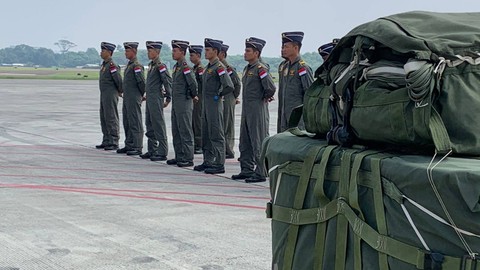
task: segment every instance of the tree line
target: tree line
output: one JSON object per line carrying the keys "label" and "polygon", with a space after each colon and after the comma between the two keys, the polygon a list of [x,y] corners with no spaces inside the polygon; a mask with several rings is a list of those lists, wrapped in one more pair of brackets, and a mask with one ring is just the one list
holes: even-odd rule
{"label": "tree line", "polygon": [[[73,52],[68,50],[57,53],[50,49],[44,48],[37,48],[23,44],[1,49],[0,50],[0,64],[6,64],[21,63],[29,66],[52,67],[64,67],[68,68],[80,66],[84,66],[88,64],[100,64],[102,60],[99,55],[99,51],[94,48],[89,48],[85,51],[81,51]],[[302,54],[302,57],[314,70],[320,66],[322,62],[321,58],[318,53],[309,52]],[[239,71],[242,71],[246,64],[242,55],[228,55],[228,62]],[[175,63],[171,56],[171,48],[165,43],[161,51],[161,60],[171,68]],[[270,67],[272,73],[276,73],[279,65],[283,59],[280,57],[263,57],[263,59]],[[122,46],[119,44],[113,56],[113,60],[118,64],[123,65],[127,63],[124,55]],[[138,60],[143,64],[147,66],[149,62],[146,49],[139,49],[138,54]],[[205,59],[204,64],[208,63]]]}

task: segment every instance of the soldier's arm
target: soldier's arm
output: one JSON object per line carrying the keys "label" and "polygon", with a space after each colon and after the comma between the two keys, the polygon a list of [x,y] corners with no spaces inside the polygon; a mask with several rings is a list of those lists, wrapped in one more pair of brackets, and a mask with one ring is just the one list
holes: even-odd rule
{"label": "soldier's arm", "polygon": [[144,70],[143,66],[139,65],[136,65],[134,68],[134,72],[136,81],[139,89],[142,96],[145,94],[145,81]]}
{"label": "soldier's arm", "polygon": [[183,72],[184,75],[187,83],[188,85],[190,96],[193,98],[197,96],[198,96],[198,86],[194,74],[188,66],[186,67],[184,67]]}
{"label": "soldier's arm", "polygon": [[234,86],[232,81],[230,77],[226,72],[225,68],[221,67],[219,67],[216,72],[217,72],[218,76],[219,76],[222,87],[222,89],[220,93],[219,92],[219,96],[224,96],[234,91]]}
{"label": "soldier's arm", "polygon": [[111,75],[117,88],[118,93],[123,93],[123,81],[121,75],[121,69],[117,64],[117,71]]}
{"label": "soldier's arm", "polygon": [[303,93],[307,92],[306,91],[314,81],[312,68],[308,67],[310,66],[304,65],[299,67],[298,71],[301,81]]}
{"label": "soldier's arm", "polygon": [[231,76],[232,82],[234,86],[234,88],[233,93],[235,98],[238,98],[240,94],[241,86],[240,78],[239,77],[235,69],[232,68],[232,72]]}
{"label": "soldier's arm", "polygon": [[172,78],[167,68],[164,64],[161,64],[158,69],[163,85],[165,89],[165,93],[164,95],[166,99],[166,102],[170,102],[171,101],[172,85]]}
{"label": "soldier's arm", "polygon": [[262,67],[263,68],[259,68],[259,75],[264,92],[264,99],[272,101],[271,100],[275,94],[276,88],[276,87],[273,81],[273,79],[269,73],[268,70]]}

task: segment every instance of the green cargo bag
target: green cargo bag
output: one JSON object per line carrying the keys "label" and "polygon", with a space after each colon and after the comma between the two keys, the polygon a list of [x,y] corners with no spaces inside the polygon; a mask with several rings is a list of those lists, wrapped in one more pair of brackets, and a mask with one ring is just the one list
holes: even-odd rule
{"label": "green cargo bag", "polygon": [[477,265],[476,255],[480,248],[480,160],[449,157],[439,162],[426,156],[400,155],[361,148],[347,148],[329,145],[323,140],[295,136],[286,131],[266,139],[263,146],[262,157],[269,171],[270,181],[271,201],[267,206],[267,217],[272,218],[272,269],[279,270],[374,270],[442,269],[447,270],[480,270],[480,261]]}
{"label": "green cargo bag", "polygon": [[356,143],[374,145],[393,145],[403,148],[433,150],[444,153],[451,151],[459,155],[480,155],[480,126],[476,122],[480,117],[480,61],[480,13],[452,13],[408,12],[386,17],[358,26],[341,39],[327,60],[316,72],[317,79],[305,94],[303,114],[307,131],[325,139],[330,143],[348,146]]}

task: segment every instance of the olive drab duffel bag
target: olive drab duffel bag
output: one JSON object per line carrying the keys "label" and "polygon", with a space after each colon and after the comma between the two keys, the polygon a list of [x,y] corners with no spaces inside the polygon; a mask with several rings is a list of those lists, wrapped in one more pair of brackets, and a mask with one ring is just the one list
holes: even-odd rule
{"label": "olive drab duffel bag", "polygon": [[436,150],[445,153],[451,151],[455,154],[480,156],[480,53],[480,13],[452,13],[408,12],[378,19],[355,28],[342,38],[327,60],[316,72],[317,79],[305,94],[303,112],[306,130],[328,140],[329,144],[351,145],[356,143],[377,145],[382,144],[414,149]]}
{"label": "olive drab duffel bag", "polygon": [[329,144],[324,140],[293,136],[288,131],[266,139],[263,146],[262,157],[269,171],[271,200],[267,207],[267,217],[271,218],[272,234],[272,270],[411,270],[418,269],[441,270],[480,270],[480,264],[477,257],[480,250],[480,160],[448,157],[438,164],[438,159],[431,163],[431,157],[416,155],[403,155],[359,148],[346,148]]}

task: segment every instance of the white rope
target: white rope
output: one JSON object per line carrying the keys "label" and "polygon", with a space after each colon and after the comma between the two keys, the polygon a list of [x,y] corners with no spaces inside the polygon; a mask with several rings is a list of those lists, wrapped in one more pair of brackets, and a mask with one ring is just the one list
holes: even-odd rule
{"label": "white rope", "polygon": [[[407,200],[414,206],[423,212],[439,222],[445,225],[449,226],[453,228],[453,226],[444,219],[426,208],[417,202],[408,197],[404,195],[402,195],[403,198]],[[480,235],[461,229],[458,229],[458,231],[465,235],[475,237],[480,238]]]}
{"label": "white rope", "polygon": [[430,251],[430,249],[414,223],[408,211],[402,202],[401,206],[402,210],[403,210],[405,215],[411,226],[415,232],[417,236],[426,250]]}
{"label": "white rope", "polygon": [[432,165],[437,155],[437,150],[429,164],[427,170],[427,177],[430,183],[436,197],[442,208],[442,209],[446,216],[449,222],[467,251],[472,259],[475,259],[476,255],[471,248],[465,239],[457,226],[451,216],[438,190],[434,181],[433,176],[433,172],[434,168],[440,164],[446,157],[452,153],[452,150],[451,150],[441,158],[438,162]]}

